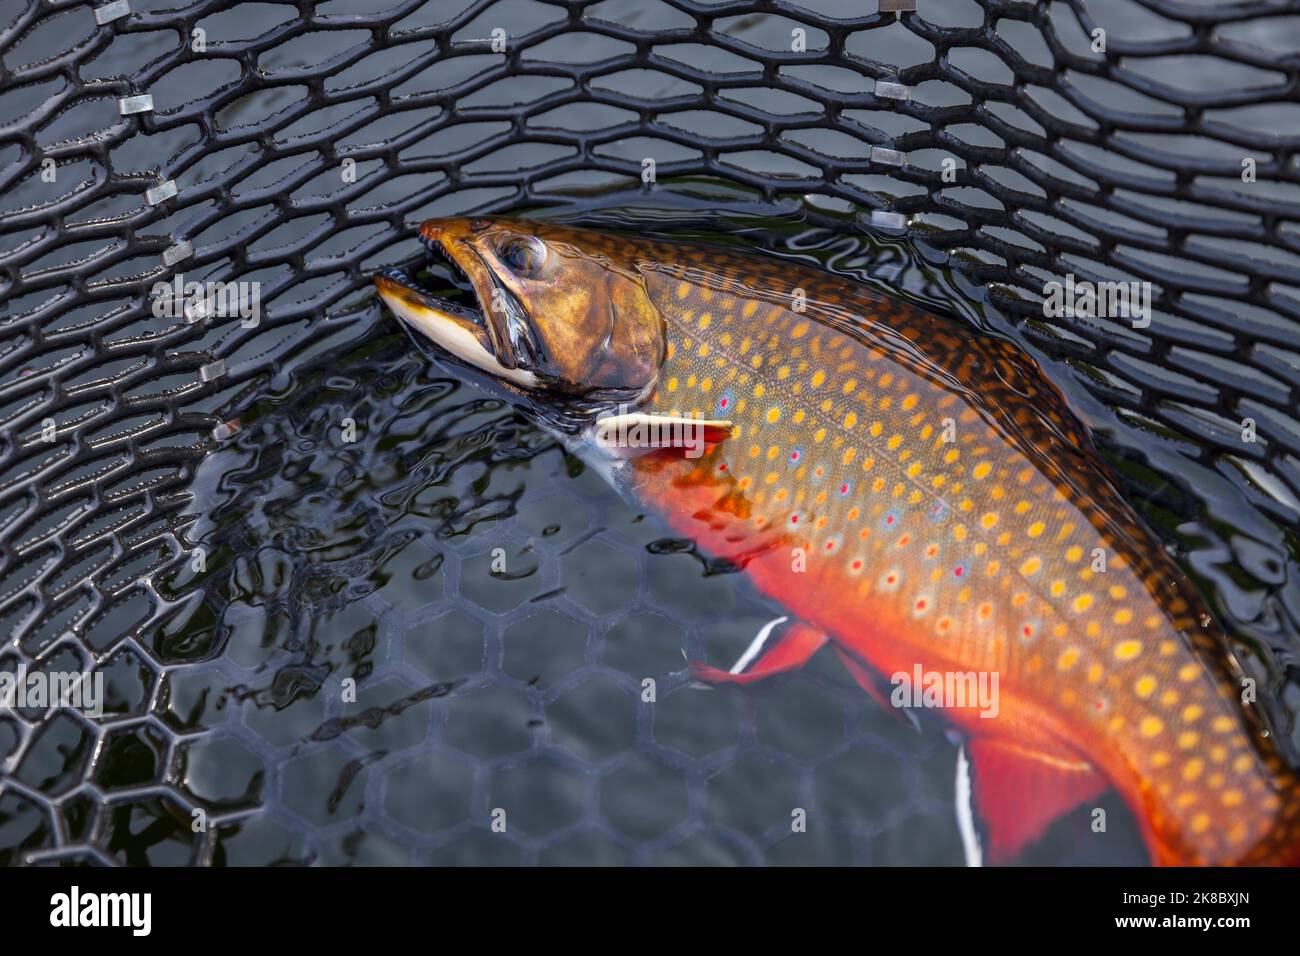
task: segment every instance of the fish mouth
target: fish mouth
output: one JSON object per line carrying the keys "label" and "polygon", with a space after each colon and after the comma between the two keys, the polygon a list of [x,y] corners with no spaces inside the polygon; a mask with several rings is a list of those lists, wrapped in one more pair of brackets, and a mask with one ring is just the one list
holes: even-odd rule
{"label": "fish mouth", "polygon": [[[426,254],[425,266],[414,274],[400,268],[387,268],[375,275],[374,282],[383,301],[407,326],[464,363],[517,385],[532,388],[538,384],[537,376],[520,362],[535,358],[530,336],[519,331],[526,324],[521,306],[471,247],[458,242],[465,250],[460,256],[450,248],[437,225],[428,222],[420,229],[420,239]],[[494,289],[494,299],[504,304],[504,315],[498,318],[483,299],[482,289]]]}

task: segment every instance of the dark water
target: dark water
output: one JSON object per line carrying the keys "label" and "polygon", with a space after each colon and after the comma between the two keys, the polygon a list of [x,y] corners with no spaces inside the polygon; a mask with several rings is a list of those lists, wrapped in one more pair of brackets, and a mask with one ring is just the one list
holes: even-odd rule
{"label": "dark water", "polygon": [[[205,572],[174,583],[178,597],[201,584],[208,606],[161,640],[169,657],[218,658],[178,671],[166,690],[176,726],[212,730],[186,751],[183,790],[250,814],[220,834],[217,862],[514,863],[782,863],[961,864],[963,857],[954,809],[955,748],[934,719],[912,728],[866,699],[834,659],[822,654],[803,672],[747,693],[691,687],[683,670],[688,656],[728,667],[780,608],[667,532],[656,516],[636,513],[554,441],[486,392],[461,384],[362,289],[350,306],[344,341],[285,367],[273,382],[241,399],[242,432],[202,466],[194,536],[211,547]],[[1244,645],[1291,651],[1275,582],[1294,578],[1294,533],[1270,523],[1231,482],[1197,483],[1159,436],[1124,426],[1061,366],[1039,356],[1115,460],[1140,450],[1170,475],[1129,468],[1129,491]],[[592,199],[528,214],[737,244],[815,263],[845,277],[895,291],[979,328],[1007,335],[1011,327],[981,296],[908,241],[809,226],[801,209],[755,205],[741,194],[700,183],[666,186],[650,205]],[[1023,862],[1062,864],[1139,863],[1146,857],[1126,810],[1111,795],[1109,833],[1091,834],[1082,818],[1060,822]],[[1187,513],[1176,518],[1144,499],[1169,481],[1191,480],[1198,495],[1177,497]],[[791,813],[807,811],[807,833],[791,833]],[[357,681],[357,703],[342,702],[347,678]],[[641,700],[645,679],[655,681],[656,702]],[[503,810],[505,833],[490,829]]]}

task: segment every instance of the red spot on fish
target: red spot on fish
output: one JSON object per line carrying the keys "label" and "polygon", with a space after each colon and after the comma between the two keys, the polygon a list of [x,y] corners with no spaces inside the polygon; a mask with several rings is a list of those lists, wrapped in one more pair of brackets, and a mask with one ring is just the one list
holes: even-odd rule
{"label": "red spot on fish", "polygon": [[963,576],[964,572],[964,566],[959,565],[954,568],[954,575],[958,577]]}

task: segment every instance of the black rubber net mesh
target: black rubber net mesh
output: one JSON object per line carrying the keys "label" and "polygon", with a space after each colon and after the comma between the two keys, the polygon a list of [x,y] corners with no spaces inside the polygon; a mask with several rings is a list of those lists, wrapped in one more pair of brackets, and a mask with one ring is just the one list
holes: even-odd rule
{"label": "black rubber net mesh", "polygon": [[[0,663],[52,670],[102,670],[108,685],[106,714],[20,710],[0,715],[0,862],[959,862],[949,741],[898,727],[838,674],[802,674],[769,698],[682,689],[681,652],[728,628],[742,649],[771,608],[627,508],[496,401],[459,391],[406,344],[369,289],[374,269],[416,257],[412,226],[430,215],[549,208],[577,190],[618,189],[647,204],[672,182],[725,181],[761,205],[796,202],[810,223],[918,240],[1112,416],[1106,450],[1168,538],[1196,513],[1194,486],[1230,486],[1257,519],[1239,535],[1211,526],[1205,566],[1240,565],[1250,600],[1217,610],[1234,623],[1283,695],[1300,600],[1290,584],[1300,483],[1300,4],[1269,2],[923,0],[901,13],[850,0],[340,1],[320,3],[0,1]],[[1066,275],[1152,282],[1152,323],[1043,318],[1043,282]],[[260,282],[262,320],[155,313],[154,283],[186,279]],[[286,442],[307,442],[330,480],[303,483],[301,500],[258,502],[259,458]],[[423,467],[434,471],[399,519],[357,510],[327,487],[363,479],[380,489]],[[360,422],[380,463],[358,463],[337,433],[344,416]],[[496,547],[531,574],[488,574]],[[784,719],[796,713],[824,736],[783,736]],[[792,806],[824,822],[791,840]],[[645,674],[661,679],[658,704],[641,702]],[[347,530],[323,549],[309,524]],[[393,398],[419,378],[421,408]],[[344,677],[359,680],[357,703],[339,702]],[[361,566],[386,568],[377,585],[362,586]],[[1240,440],[1248,417],[1260,440]]]}

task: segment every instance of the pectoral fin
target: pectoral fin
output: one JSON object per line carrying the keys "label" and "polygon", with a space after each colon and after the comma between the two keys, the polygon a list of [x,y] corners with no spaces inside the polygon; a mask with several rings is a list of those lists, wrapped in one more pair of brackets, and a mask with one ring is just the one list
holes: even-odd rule
{"label": "pectoral fin", "polygon": [[599,418],[594,425],[595,440],[598,445],[618,457],[629,458],[666,449],[683,449],[692,457],[699,457],[709,445],[720,443],[730,437],[733,423],[728,420],[713,420],[671,415],[639,413],[628,413]]}
{"label": "pectoral fin", "polygon": [[1010,861],[1027,845],[1039,838],[1053,820],[1088,800],[1094,799],[1108,790],[1108,783],[1089,763],[1072,754],[1052,748],[1049,742],[1027,742],[995,737],[980,737],[969,741],[974,802],[988,836],[988,858],[991,863],[1000,864]]}

